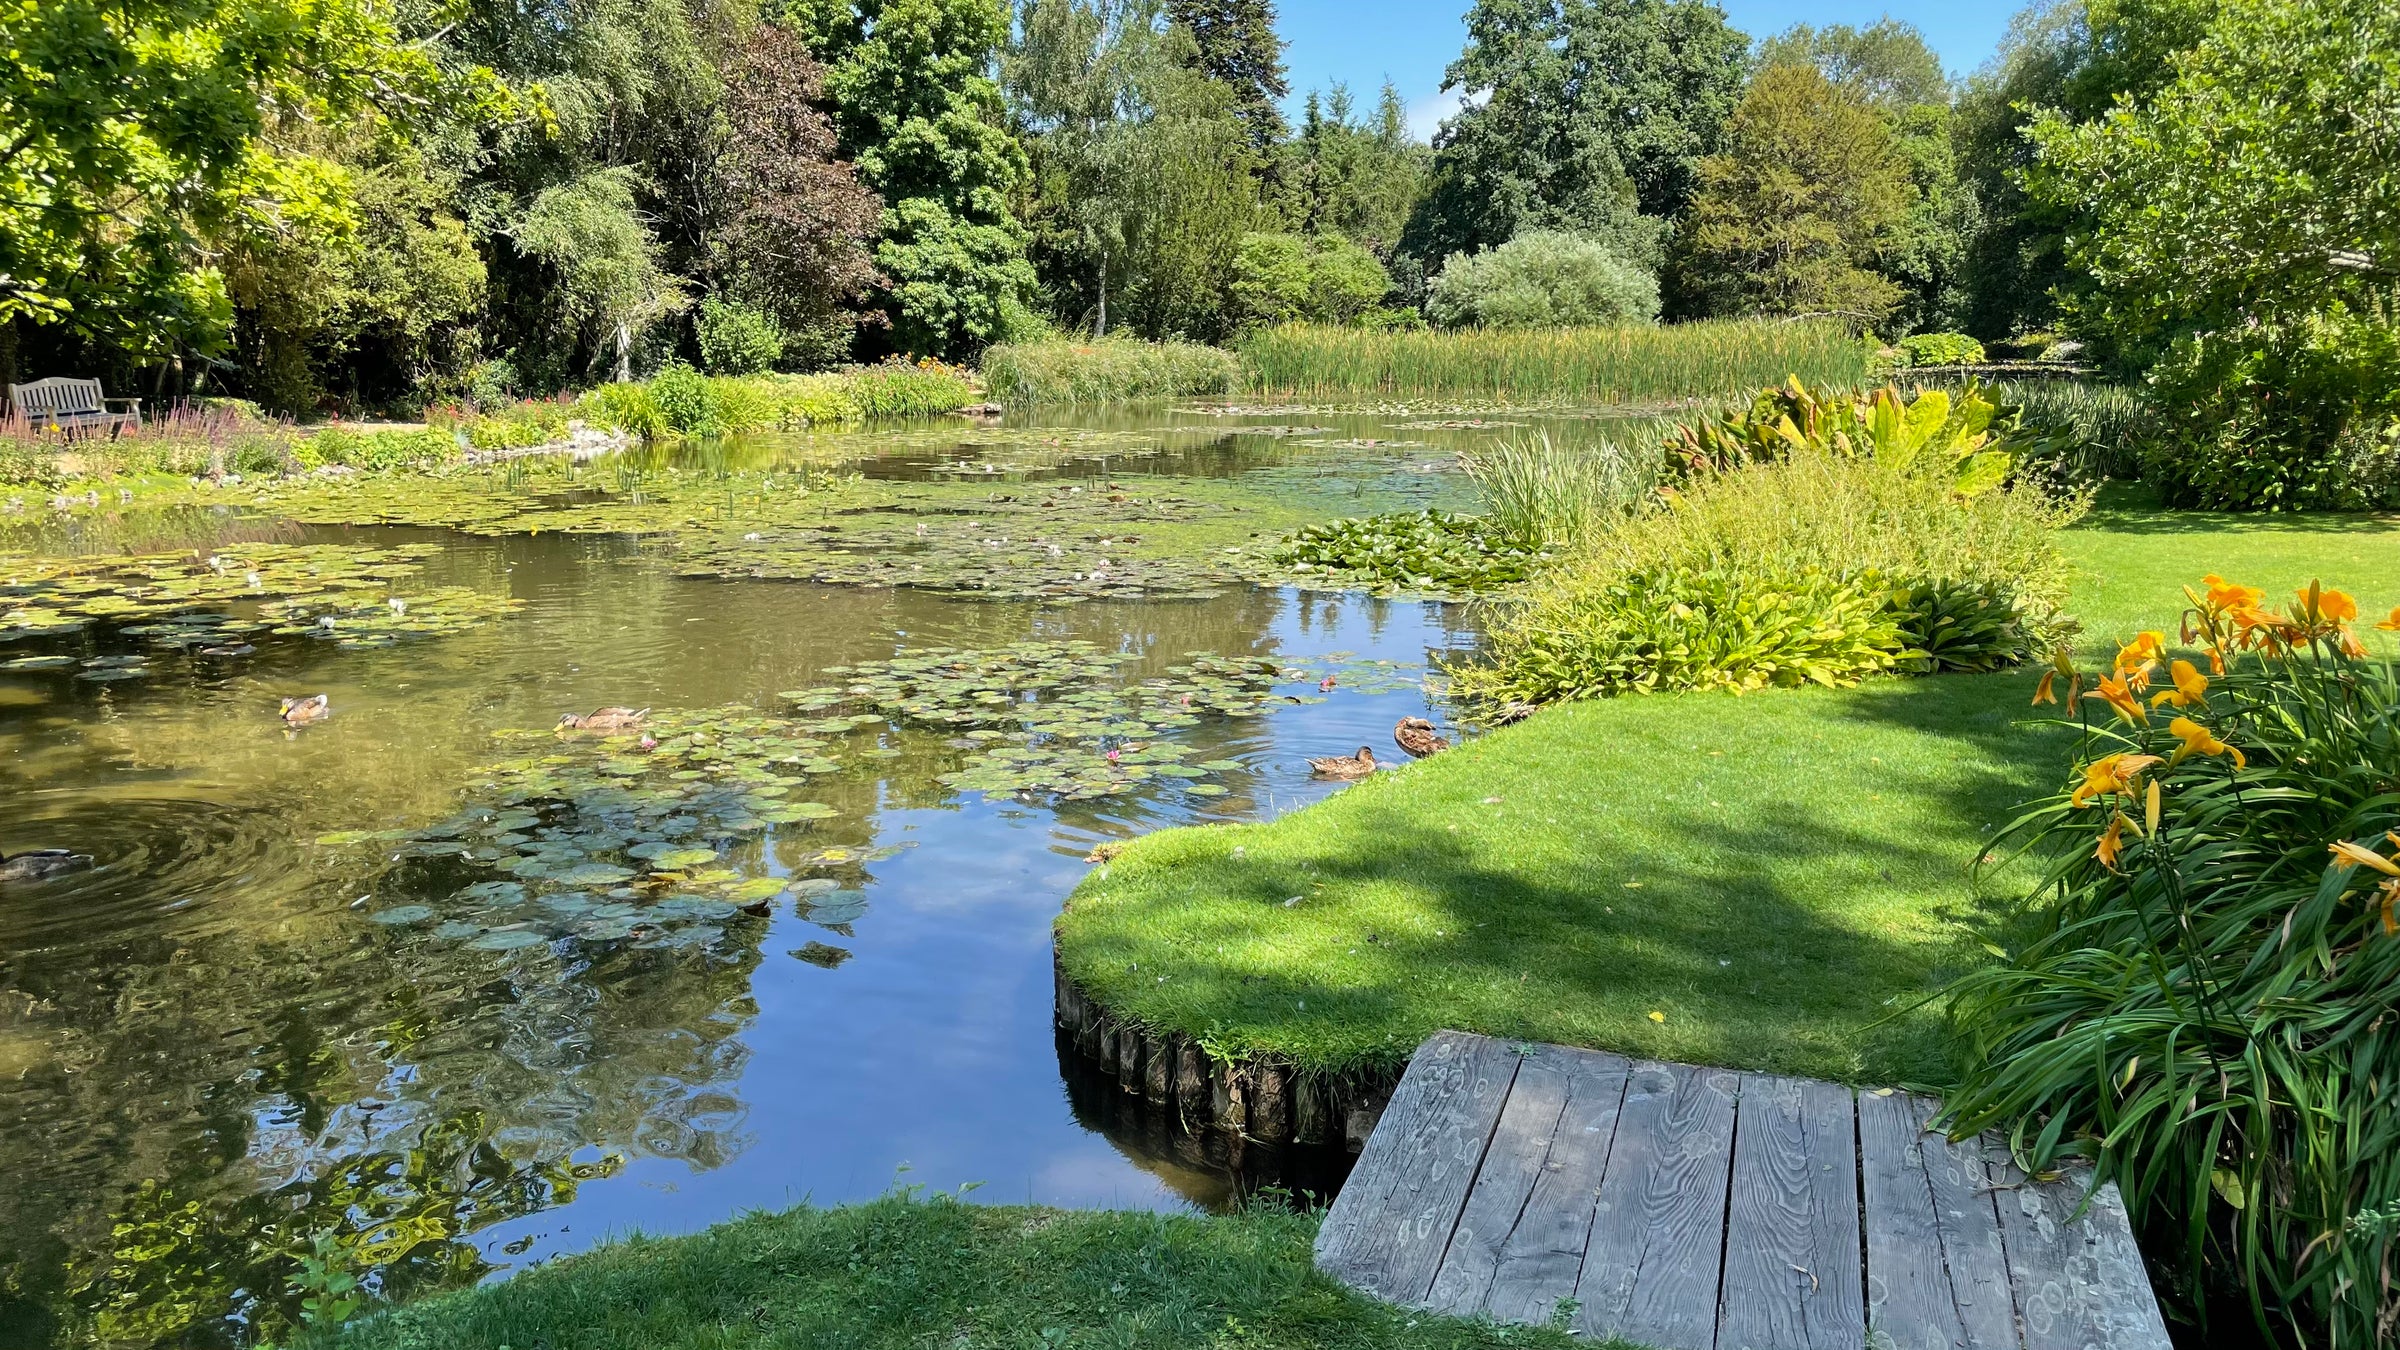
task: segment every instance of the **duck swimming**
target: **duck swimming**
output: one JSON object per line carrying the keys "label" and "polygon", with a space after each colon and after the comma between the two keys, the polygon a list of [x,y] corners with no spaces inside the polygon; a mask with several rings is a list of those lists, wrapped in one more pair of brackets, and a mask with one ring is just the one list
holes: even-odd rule
{"label": "duck swimming", "polygon": [[1395,727],[1394,736],[1395,742],[1412,757],[1422,758],[1448,748],[1450,744],[1448,739],[1437,734],[1432,723],[1424,718],[1410,717],[1401,719]]}
{"label": "duck swimming", "polygon": [[288,725],[295,726],[305,725],[323,720],[331,715],[329,698],[325,693],[303,698],[286,697],[280,700],[280,716]]}
{"label": "duck swimming", "polygon": [[1377,765],[1370,747],[1362,745],[1354,756],[1310,758],[1309,762],[1314,773],[1320,776],[1341,779],[1363,778],[1376,772]]}
{"label": "duck swimming", "polygon": [[562,717],[557,725],[559,730],[574,730],[594,732],[616,732],[630,730],[640,726],[650,711],[649,707],[637,710],[620,707],[603,707],[587,715],[566,714]]}
{"label": "duck swimming", "polygon": [[0,884],[32,882],[91,868],[95,864],[92,856],[72,853],[64,849],[35,849],[7,855],[0,855]]}

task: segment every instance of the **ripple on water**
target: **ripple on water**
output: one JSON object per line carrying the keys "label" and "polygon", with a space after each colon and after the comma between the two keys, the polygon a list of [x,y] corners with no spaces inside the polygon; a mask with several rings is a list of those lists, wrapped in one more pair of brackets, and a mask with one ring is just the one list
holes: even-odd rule
{"label": "ripple on water", "polygon": [[0,853],[60,846],[95,858],[90,869],[32,882],[0,885],[0,948],[19,952],[79,943],[104,944],[140,931],[202,932],[213,926],[212,906],[237,899],[250,911],[300,895],[305,879],[298,847],[274,814],[195,797],[59,789],[12,792],[8,818],[0,823]]}

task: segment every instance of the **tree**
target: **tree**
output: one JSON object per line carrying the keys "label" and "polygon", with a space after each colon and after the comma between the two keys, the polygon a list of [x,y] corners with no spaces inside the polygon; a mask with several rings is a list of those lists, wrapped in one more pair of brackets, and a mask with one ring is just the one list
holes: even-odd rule
{"label": "tree", "polygon": [[1336,234],[1389,258],[1422,192],[1430,155],[1428,148],[1411,140],[1406,131],[1405,109],[1395,86],[1385,83],[1372,121],[1354,121],[1350,92],[1338,83],[1323,97],[1312,91],[1307,97],[1300,129],[1282,151],[1283,210],[1290,223],[1305,234]]}
{"label": "tree", "polygon": [[1939,59],[1914,27],[1888,18],[1862,29],[1837,24],[1820,29],[1801,24],[1761,44],[1760,65],[1811,66],[1830,83],[1873,108],[1884,118],[1897,153],[1906,161],[1912,191],[1908,212],[1879,244],[1878,271],[1901,287],[1904,297],[1890,320],[1900,331],[1954,326],[1966,304],[1960,277],[1967,242],[1979,217],[1974,195],[1961,184],[1952,131],[1951,89]]}
{"label": "tree", "polygon": [[301,127],[408,113],[451,97],[433,60],[400,42],[382,6],[362,0],[43,0],[0,10],[0,328],[63,325],[72,335],[149,360],[183,349],[210,350],[223,343],[232,315],[219,262],[225,244],[247,231],[295,226],[336,238],[354,235],[357,225],[340,170],[269,140],[271,120]]}
{"label": "tree", "polygon": [[1469,44],[1447,71],[1444,89],[1460,92],[1466,103],[1437,136],[1430,195],[1410,227],[1407,247],[1432,265],[1459,250],[1497,245],[1528,228],[1561,228],[1602,238],[1627,257],[1653,261],[1664,232],[1661,221],[1681,213],[1691,197],[1700,160],[1717,148],[1725,119],[1741,98],[1748,41],[1706,0],[1478,0],[1467,16]]}
{"label": "tree", "polygon": [[1900,288],[1876,272],[1879,241],[1906,219],[1911,193],[1906,162],[1897,154],[1886,121],[1858,97],[1828,82],[1813,66],[1775,65],[1762,69],[1727,126],[1725,152],[1705,160],[1691,220],[1688,273],[1717,311],[1759,314],[1844,313],[1871,323],[1881,322],[1901,300]]}
{"label": "tree", "polygon": [[1008,12],[1000,0],[864,0],[856,8],[858,24],[831,59],[826,87],[838,111],[842,148],[856,163],[859,176],[886,203],[874,259],[884,276],[894,340],[903,351],[962,356],[1003,336],[1013,313],[1023,311],[1038,280],[1024,254],[1025,237],[1009,201],[1029,172],[1024,150],[1004,123],[999,86],[988,72],[1008,31]]}
{"label": "tree", "polygon": [[854,323],[845,309],[878,279],[868,249],[881,223],[881,201],[859,182],[851,166],[835,158],[837,138],[829,119],[818,105],[823,95],[823,71],[795,33],[774,23],[754,27],[728,75],[728,89],[709,198],[717,210],[708,232],[711,264],[723,290],[770,319],[787,339],[787,353],[806,366],[827,362],[847,351]]}
{"label": "tree", "polygon": [[1263,153],[1287,134],[1280,101],[1290,93],[1282,58],[1283,44],[1276,32],[1274,0],[1167,0],[1166,13],[1170,22],[1190,33],[1193,43],[1189,58],[1191,65],[1232,92],[1234,110],[1250,130],[1254,149]]}
{"label": "tree", "polygon": [[1330,235],[1310,239],[1289,233],[1256,232],[1243,236],[1237,254],[1230,290],[1239,325],[1253,326],[1305,321],[1343,325],[1353,323],[1379,303],[1390,288],[1390,278],[1373,255],[1354,243]]}
{"label": "tree", "polygon": [[1597,242],[1561,232],[1529,232],[1493,250],[1454,256],[1432,283],[1427,303],[1432,320],[1441,327],[1559,327],[1649,322],[1658,315],[1660,296],[1656,277]]}
{"label": "tree", "polygon": [[2066,260],[2065,237],[2087,226],[2065,205],[2033,199],[2023,186],[2035,154],[2026,130],[2046,109],[2075,124],[2104,115],[2121,98],[2139,105],[2171,80],[2174,56],[2198,44],[2220,0],[2047,0],[2019,13],[1996,59],[1970,81],[1957,102],[1953,138],[1962,181],[1977,201],[1975,219],[1961,259],[1965,328],[1994,339],[2053,326],[2059,317],[2056,296],[2079,285]]}

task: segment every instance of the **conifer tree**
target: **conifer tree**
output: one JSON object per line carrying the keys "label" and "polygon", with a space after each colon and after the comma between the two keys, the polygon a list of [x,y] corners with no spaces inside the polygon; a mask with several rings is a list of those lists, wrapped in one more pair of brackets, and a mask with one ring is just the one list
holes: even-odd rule
{"label": "conifer tree", "polygon": [[1195,67],[1233,91],[1235,111],[1250,128],[1253,144],[1262,151],[1281,140],[1287,131],[1279,102],[1290,93],[1283,58],[1283,42],[1276,33],[1274,0],[1171,0],[1166,9],[1171,22],[1189,31],[1197,49]]}

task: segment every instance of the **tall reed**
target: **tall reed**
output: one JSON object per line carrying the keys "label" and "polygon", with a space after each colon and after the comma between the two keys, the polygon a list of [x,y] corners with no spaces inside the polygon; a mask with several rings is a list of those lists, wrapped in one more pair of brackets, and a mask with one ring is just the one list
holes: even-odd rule
{"label": "tall reed", "polygon": [[1658,475],[1660,437],[1651,423],[1641,422],[1630,429],[1618,428],[1574,442],[1555,441],[1549,431],[1488,442],[1460,452],[1460,463],[1483,497],[1486,516],[1504,541],[1527,549],[1564,548],[1584,541],[1626,515],[1654,488]]}
{"label": "tall reed", "polygon": [[1000,344],[985,352],[981,369],[991,397],[1009,406],[1046,403],[1099,404],[1228,392],[1234,387],[1240,369],[1234,355],[1219,348],[1191,343],[1108,339],[1096,341],[1054,341]]}
{"label": "tall reed", "polygon": [[1779,383],[1792,374],[1812,385],[1853,385],[1865,380],[1866,349],[1836,323],[1729,320],[1670,325],[1632,325],[1610,328],[1389,332],[1297,325],[1258,331],[1239,344],[1249,386],[1268,394],[1319,397],[1372,395],[1582,404],[1648,402],[1733,393]]}

